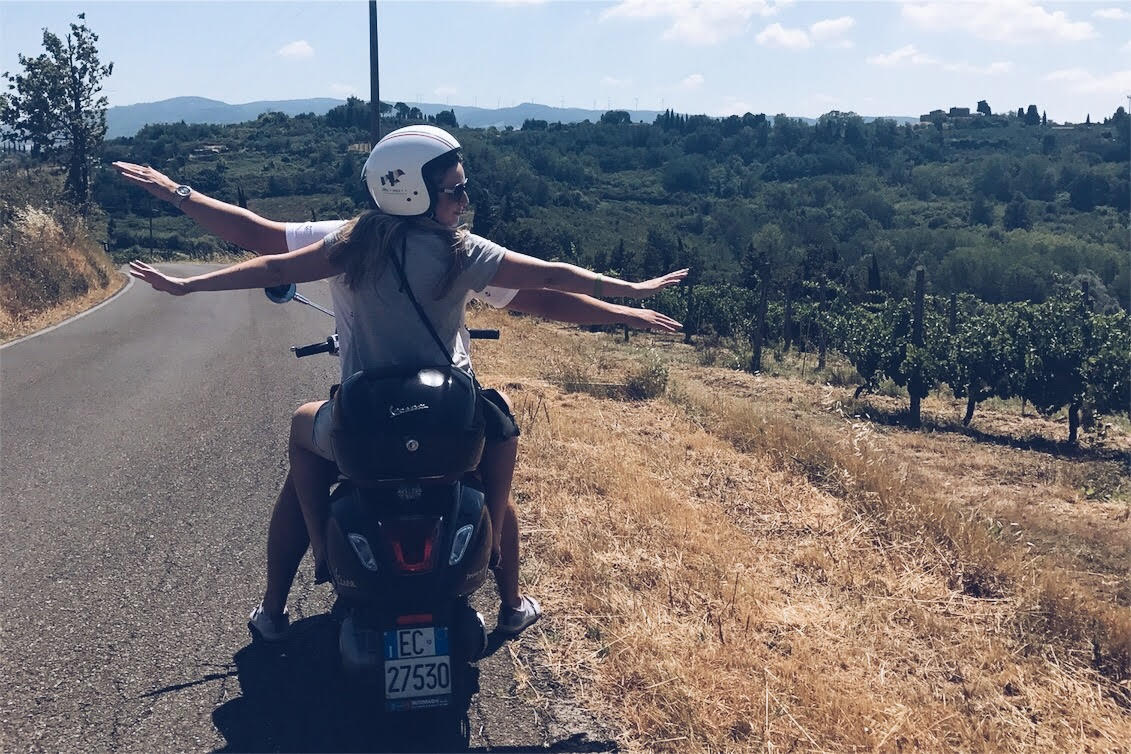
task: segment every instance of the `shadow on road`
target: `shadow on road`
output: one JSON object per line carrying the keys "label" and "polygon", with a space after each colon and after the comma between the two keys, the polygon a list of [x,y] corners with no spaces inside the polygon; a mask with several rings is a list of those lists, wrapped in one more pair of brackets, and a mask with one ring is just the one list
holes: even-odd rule
{"label": "shadow on road", "polygon": [[292,624],[287,640],[277,644],[251,643],[237,652],[234,659],[242,695],[223,704],[213,712],[213,723],[228,743],[219,752],[335,752],[450,751],[454,745],[422,745],[391,730],[382,730],[379,709],[370,696],[354,693],[338,669],[337,644],[338,623],[329,615],[318,615]]}
{"label": "shadow on road", "polygon": [[[338,623],[327,613],[292,623],[287,640],[277,644],[251,643],[234,655],[234,669],[220,675],[236,675],[243,693],[213,711],[213,723],[228,743],[217,752],[352,752],[467,751],[466,738],[459,737],[454,720],[444,729],[436,729],[436,720],[429,720],[428,730],[413,730],[411,726],[382,727],[380,711],[370,695],[351,692],[351,686],[339,671],[337,648]],[[616,743],[594,741],[581,734],[545,746],[519,747],[492,747],[489,751],[598,752],[617,751]],[[506,637],[492,635],[488,652],[493,653],[504,643]]]}

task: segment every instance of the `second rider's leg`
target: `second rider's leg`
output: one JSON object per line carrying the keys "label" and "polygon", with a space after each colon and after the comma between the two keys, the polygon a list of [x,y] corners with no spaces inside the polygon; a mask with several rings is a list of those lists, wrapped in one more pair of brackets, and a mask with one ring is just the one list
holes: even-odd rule
{"label": "second rider's leg", "polygon": [[271,515],[267,544],[267,563],[266,586],[262,604],[264,609],[273,617],[282,616],[289,592],[299,565],[309,545],[309,538],[291,475],[289,471]]}
{"label": "second rider's leg", "polygon": [[518,608],[522,602],[519,587],[519,542],[516,511],[509,498],[517,456],[518,438],[514,437],[501,442],[491,443],[485,447],[480,469],[484,482],[486,501],[491,517],[495,540],[498,545],[499,561],[493,570],[501,603],[507,608]]}
{"label": "second rider's leg", "polygon": [[289,452],[291,467],[291,476],[310,540],[316,567],[316,581],[328,580],[328,575],[325,571],[325,528],[328,516],[330,487],[337,478],[337,468],[333,461],[328,460],[316,446],[314,439],[315,422],[320,408],[325,404],[329,407],[325,400],[305,404],[296,411],[292,418]]}

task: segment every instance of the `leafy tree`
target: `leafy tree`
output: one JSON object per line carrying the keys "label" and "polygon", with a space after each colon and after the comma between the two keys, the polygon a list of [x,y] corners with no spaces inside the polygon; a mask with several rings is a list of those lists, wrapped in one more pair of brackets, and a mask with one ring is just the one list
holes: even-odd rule
{"label": "leafy tree", "polygon": [[999,156],[993,156],[982,164],[981,169],[974,179],[973,186],[975,191],[988,197],[992,197],[1000,201],[1008,201],[1012,193],[1012,179],[1009,159]]}
{"label": "leafy tree", "polygon": [[1096,205],[1102,203],[1108,185],[1104,177],[1085,169],[1072,183],[1069,187],[1069,193],[1070,203],[1073,208],[1081,212],[1089,212],[1095,209]]}
{"label": "leafy tree", "polygon": [[449,109],[447,110],[442,110],[435,115],[435,121],[436,125],[451,128],[458,128],[459,126],[453,109]]}
{"label": "leafy tree", "polygon": [[986,100],[979,100],[977,104],[976,111],[986,116],[992,115],[991,109]]}
{"label": "leafy tree", "polygon": [[1025,196],[1020,193],[1016,193],[1010,202],[1006,205],[1003,217],[1003,227],[1007,230],[1024,229],[1026,230],[1032,227],[1032,221],[1029,214],[1028,207],[1028,202]]}
{"label": "leafy tree", "polygon": [[2,124],[10,137],[32,143],[33,155],[55,159],[62,158],[67,167],[66,188],[76,202],[84,208],[89,200],[92,168],[99,156],[106,131],[107,98],[100,95],[103,80],[112,74],[113,63],[101,64],[95,44],[99,37],[85,25],[85,14],[79,13],[79,23],[70,24],[70,32],[62,39],[47,30],[43,29],[43,45],[46,51],[33,59],[20,53],[18,60],[24,72],[13,75],[5,71],[9,92],[3,94]]}
{"label": "leafy tree", "polygon": [[956,397],[966,397],[968,402],[962,424],[968,425],[979,402],[994,396],[1006,398],[1016,395],[1019,387],[1017,381],[1024,364],[1023,342],[1018,336],[1025,326],[1027,305],[988,305],[966,296],[964,302],[965,313],[958,323],[957,331],[951,342],[951,352],[944,379],[951,387]]}
{"label": "leafy tree", "polygon": [[599,122],[603,124],[614,125],[623,125],[631,123],[631,118],[629,112],[622,110],[611,110],[602,114]]}
{"label": "leafy tree", "polygon": [[1055,197],[1055,179],[1048,160],[1040,156],[1030,155],[1021,161],[1020,169],[1014,181],[1014,186],[1027,197],[1044,201],[1052,201]]}
{"label": "leafy tree", "polygon": [[993,224],[993,210],[982,193],[976,193],[972,201],[969,217],[969,221],[970,225],[983,225],[988,226]]}
{"label": "leafy tree", "polygon": [[370,118],[370,110],[367,102],[356,97],[349,96],[345,104],[333,108],[324,116],[328,125],[337,128],[355,128],[368,129]]}
{"label": "leafy tree", "polygon": [[1059,297],[1031,307],[1031,315],[1022,380],[1021,397],[1027,400],[1043,414],[1052,414],[1067,405],[1069,409],[1069,443],[1075,443],[1080,422],[1080,412],[1087,388],[1084,371],[1088,358],[1083,298],[1079,291],[1063,294]]}
{"label": "leafy tree", "polygon": [[1041,121],[1041,117],[1036,105],[1031,103],[1025,111],[1023,117],[1019,111],[1019,116],[1024,118],[1025,125],[1030,126],[1034,126],[1039,125]]}

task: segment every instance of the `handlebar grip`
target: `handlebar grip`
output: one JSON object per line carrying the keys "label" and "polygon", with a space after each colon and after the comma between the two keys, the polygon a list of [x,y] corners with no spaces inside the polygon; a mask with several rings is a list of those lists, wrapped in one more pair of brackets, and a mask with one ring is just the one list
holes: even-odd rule
{"label": "handlebar grip", "polygon": [[469,329],[469,336],[473,339],[489,339],[498,340],[500,337],[500,331],[497,329]]}
{"label": "handlebar grip", "polygon": [[295,353],[296,358],[301,358],[322,353],[336,353],[336,343],[334,337],[330,336],[323,342],[311,344],[304,346],[293,346],[291,350]]}

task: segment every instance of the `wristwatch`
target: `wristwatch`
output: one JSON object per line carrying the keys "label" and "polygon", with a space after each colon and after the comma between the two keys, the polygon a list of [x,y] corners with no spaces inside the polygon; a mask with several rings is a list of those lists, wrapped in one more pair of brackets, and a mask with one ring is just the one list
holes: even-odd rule
{"label": "wristwatch", "polygon": [[179,209],[182,203],[191,195],[193,190],[190,186],[181,184],[174,190],[175,197],[172,202],[173,206]]}

